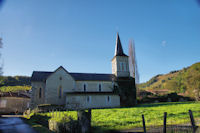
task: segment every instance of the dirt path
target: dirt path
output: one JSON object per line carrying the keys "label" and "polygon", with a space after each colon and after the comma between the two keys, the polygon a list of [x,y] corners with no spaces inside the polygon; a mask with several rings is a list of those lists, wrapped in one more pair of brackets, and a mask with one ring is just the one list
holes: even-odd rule
{"label": "dirt path", "polygon": [[13,117],[0,117],[0,133],[37,133],[36,131],[31,128],[28,124],[24,123],[22,119],[21,118]]}

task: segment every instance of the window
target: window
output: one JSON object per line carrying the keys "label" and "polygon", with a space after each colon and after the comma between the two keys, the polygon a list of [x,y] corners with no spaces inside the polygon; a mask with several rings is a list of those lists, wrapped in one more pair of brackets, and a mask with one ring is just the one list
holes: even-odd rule
{"label": "window", "polygon": [[124,70],[125,72],[127,67],[126,66],[126,62],[124,62]]}
{"label": "window", "polygon": [[87,96],[87,103],[91,103],[91,96]]}
{"label": "window", "polygon": [[0,100],[0,106],[1,108],[5,108],[6,106],[7,100]]}
{"label": "window", "polygon": [[108,104],[110,101],[110,96],[108,96],[107,98]]}
{"label": "window", "polygon": [[109,106],[111,102],[111,97],[109,96],[107,96],[106,98],[106,102]]}
{"label": "window", "polygon": [[122,71],[124,71],[124,63],[123,62],[121,63],[122,67]]}
{"label": "window", "polygon": [[122,71],[122,62],[120,62],[120,66],[119,71]]}
{"label": "window", "polygon": [[58,92],[59,90],[58,95],[59,99],[61,99],[62,95],[62,87],[60,85]]}
{"label": "window", "polygon": [[86,84],[84,84],[84,92],[86,92]]}
{"label": "window", "polygon": [[61,80],[62,80],[62,77],[58,78]]}
{"label": "window", "polygon": [[39,98],[41,98],[42,94],[42,90],[43,89],[39,88]]}
{"label": "window", "polygon": [[101,84],[99,84],[99,92],[101,92]]}

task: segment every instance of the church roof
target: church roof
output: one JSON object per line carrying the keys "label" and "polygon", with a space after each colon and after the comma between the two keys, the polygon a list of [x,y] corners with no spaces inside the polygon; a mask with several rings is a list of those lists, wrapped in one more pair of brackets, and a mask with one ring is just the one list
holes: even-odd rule
{"label": "church roof", "polygon": [[86,95],[90,94],[88,95],[92,95],[95,94],[93,95],[97,94],[100,95],[98,94],[103,95],[107,94],[112,95],[117,95],[115,93],[111,92],[86,92],[81,91],[77,92],[66,92],[66,94],[77,94]]}
{"label": "church roof", "polygon": [[[111,81],[116,77],[112,74],[105,74],[89,73],[68,73],[77,81]],[[40,81],[45,82],[49,75],[53,73],[54,72],[38,71],[33,71],[32,78],[31,76],[31,81]]]}
{"label": "church roof", "polygon": [[31,78],[31,81],[42,81],[42,82],[46,81],[47,77],[51,74],[54,72],[52,72],[38,71],[33,71]]}
{"label": "church roof", "polygon": [[115,56],[126,56],[128,55],[124,54],[123,50],[120,39],[118,32],[117,34],[116,44],[115,51]]}

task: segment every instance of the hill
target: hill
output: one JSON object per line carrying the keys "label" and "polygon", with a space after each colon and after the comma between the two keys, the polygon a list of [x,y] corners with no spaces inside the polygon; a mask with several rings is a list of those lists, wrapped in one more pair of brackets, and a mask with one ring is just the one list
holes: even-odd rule
{"label": "hill", "polygon": [[170,73],[162,75],[162,74],[157,75],[155,76],[145,83],[138,85],[139,89],[139,90],[158,91],[166,91],[169,93],[173,92],[180,93],[183,95],[192,97],[196,99],[196,100],[200,100],[200,62],[198,63],[196,63],[186,68],[184,68],[181,70],[175,71],[171,71]]}
{"label": "hill", "polygon": [[26,90],[30,90],[31,86],[30,88],[31,83],[30,81],[30,77],[24,76],[0,76],[0,91],[5,92],[11,91]]}

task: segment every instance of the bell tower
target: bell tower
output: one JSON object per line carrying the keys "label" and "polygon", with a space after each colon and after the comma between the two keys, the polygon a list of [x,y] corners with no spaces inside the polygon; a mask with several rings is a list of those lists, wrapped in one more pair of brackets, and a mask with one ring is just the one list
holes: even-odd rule
{"label": "bell tower", "polygon": [[113,74],[117,77],[130,77],[129,66],[128,56],[125,54],[124,54],[120,39],[118,32],[117,34],[116,45],[115,50],[115,54],[112,60],[112,74]]}

